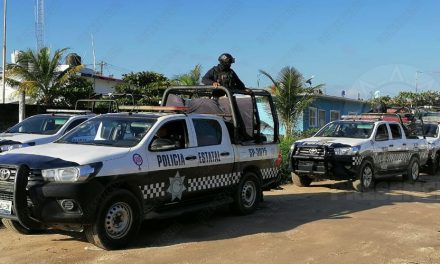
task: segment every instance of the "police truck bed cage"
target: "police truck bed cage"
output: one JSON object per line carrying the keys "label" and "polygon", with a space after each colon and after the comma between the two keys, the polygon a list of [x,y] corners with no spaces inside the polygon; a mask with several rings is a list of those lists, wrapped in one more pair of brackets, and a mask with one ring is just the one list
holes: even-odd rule
{"label": "police truck bed cage", "polygon": [[[261,139],[261,131],[264,127],[265,122],[261,122],[261,118],[269,116],[273,123],[274,138],[278,142],[279,134],[278,119],[271,95],[268,91],[260,89],[244,90],[231,90],[221,86],[217,87],[211,86],[175,86],[167,89],[164,93],[161,103],[162,106],[187,107],[186,113],[211,114],[221,116],[228,124],[233,136],[232,140],[235,143]],[[262,103],[266,106],[261,107]]]}
{"label": "police truck bed cage", "polygon": [[[113,99],[81,99],[76,101],[75,106],[75,110],[82,109],[86,108],[85,109],[89,110],[94,113],[99,109],[104,109],[103,104],[107,110],[103,111],[104,112],[110,113],[114,112],[118,112],[118,103]],[[102,111],[98,112],[102,114]]]}

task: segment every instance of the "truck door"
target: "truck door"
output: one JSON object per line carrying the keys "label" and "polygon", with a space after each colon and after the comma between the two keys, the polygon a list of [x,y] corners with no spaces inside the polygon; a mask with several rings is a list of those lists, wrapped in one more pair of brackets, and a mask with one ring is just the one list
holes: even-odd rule
{"label": "truck door", "polygon": [[145,184],[144,197],[146,199],[162,198],[164,202],[177,202],[187,198],[188,190],[188,179],[197,175],[197,156],[195,148],[192,147],[192,143],[189,136],[188,129],[187,118],[183,117],[165,121],[161,124],[157,126],[153,132],[153,137],[147,142],[148,146],[147,156],[149,160],[149,173],[148,182]]}
{"label": "truck door", "polygon": [[234,154],[228,131],[224,123],[220,123],[217,119],[203,118],[193,117],[192,120],[197,147],[196,147],[198,167],[198,173],[188,180],[188,191],[200,194],[204,193],[208,194],[212,194],[225,188],[235,183],[236,178],[232,172],[234,161]]}
{"label": "truck door", "polygon": [[389,151],[391,156],[390,158],[390,162],[395,170],[402,170],[406,168],[406,146],[404,146],[402,129],[400,125],[391,123],[389,126],[391,133],[391,138],[389,146]]}
{"label": "truck door", "polygon": [[388,156],[387,154],[390,147],[389,133],[387,125],[384,123],[379,125],[378,124],[374,138],[374,165],[376,170],[380,174],[392,168],[392,164],[389,164],[388,160]]}

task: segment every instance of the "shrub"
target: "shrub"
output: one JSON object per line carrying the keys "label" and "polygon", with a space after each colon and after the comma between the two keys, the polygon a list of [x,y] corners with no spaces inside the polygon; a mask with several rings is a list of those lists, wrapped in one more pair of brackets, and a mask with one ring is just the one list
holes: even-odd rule
{"label": "shrub", "polygon": [[313,136],[318,130],[319,129],[313,128],[315,129],[311,129],[304,131],[296,131],[293,136],[290,137],[282,136],[280,142],[280,149],[282,154],[283,160],[281,167],[281,184],[283,184],[291,181],[289,166],[289,152],[292,145],[295,141]]}
{"label": "shrub", "polygon": [[280,149],[282,154],[283,160],[281,167],[281,184],[291,181],[290,176],[289,167],[288,169],[289,163],[289,153],[291,145],[299,138],[293,137],[282,137],[280,141]]}

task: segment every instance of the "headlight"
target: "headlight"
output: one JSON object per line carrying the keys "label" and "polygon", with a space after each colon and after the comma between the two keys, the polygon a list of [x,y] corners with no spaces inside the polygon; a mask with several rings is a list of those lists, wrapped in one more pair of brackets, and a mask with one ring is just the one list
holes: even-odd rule
{"label": "headlight", "polygon": [[346,147],[336,148],[334,149],[335,155],[354,155],[358,153],[360,149],[360,146],[355,146],[353,147]]}
{"label": "headlight", "polygon": [[84,181],[85,180],[92,174],[95,172],[95,169],[89,165],[83,165],[85,166],[70,167],[51,169],[42,170],[42,174],[43,178],[47,181],[70,182]]}
{"label": "headlight", "polygon": [[1,152],[5,152],[10,150],[24,147],[29,146],[26,144],[14,144],[10,145],[6,145],[0,146],[0,148]]}
{"label": "headlight", "polygon": [[302,143],[295,142],[294,145],[293,143],[290,149],[288,158],[289,156],[290,158],[290,154],[294,155],[298,153],[296,153],[298,149],[298,148]]}

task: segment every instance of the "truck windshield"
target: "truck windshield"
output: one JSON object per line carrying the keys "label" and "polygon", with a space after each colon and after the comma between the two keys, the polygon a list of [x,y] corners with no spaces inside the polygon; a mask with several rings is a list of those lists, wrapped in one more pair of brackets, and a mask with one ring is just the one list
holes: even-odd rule
{"label": "truck windshield", "polygon": [[314,137],[337,137],[358,138],[369,138],[373,130],[374,123],[368,122],[340,122],[336,121],[338,122],[333,122],[328,124],[319,131]]}
{"label": "truck windshield", "polygon": [[62,116],[42,115],[33,116],[28,118],[8,129],[5,133],[24,133],[33,134],[52,135],[58,132],[61,128],[68,120],[70,116]]}
{"label": "truck windshield", "polygon": [[58,140],[57,143],[83,144],[84,145],[97,145],[119,147],[133,147],[139,143],[156,121],[155,118],[123,117],[99,117],[101,118],[96,118],[86,121]]}

